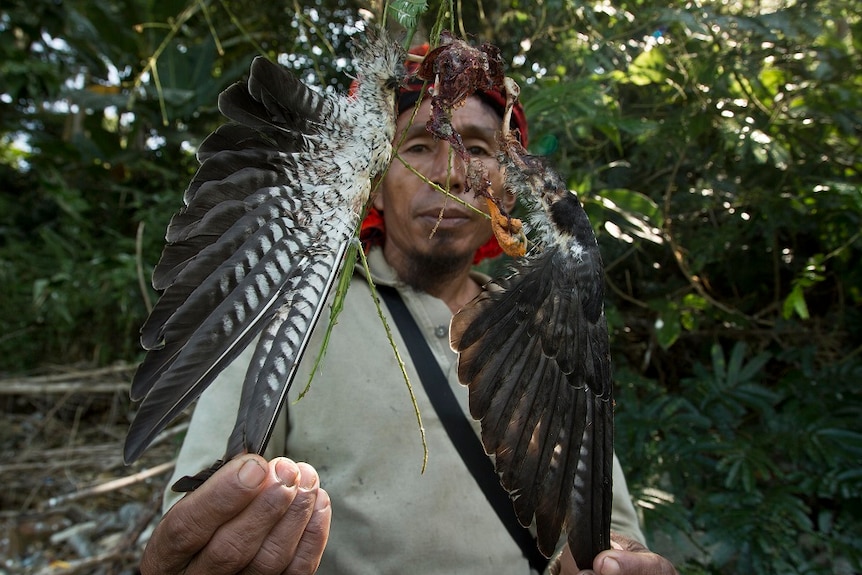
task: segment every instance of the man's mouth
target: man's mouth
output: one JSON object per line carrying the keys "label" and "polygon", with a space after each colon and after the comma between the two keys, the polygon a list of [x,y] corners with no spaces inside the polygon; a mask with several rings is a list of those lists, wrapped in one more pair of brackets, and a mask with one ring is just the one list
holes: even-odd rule
{"label": "man's mouth", "polygon": [[438,208],[436,209],[426,210],[420,213],[419,218],[430,225],[440,228],[447,228],[460,226],[470,221],[471,219],[470,215],[462,210],[447,208],[442,209]]}

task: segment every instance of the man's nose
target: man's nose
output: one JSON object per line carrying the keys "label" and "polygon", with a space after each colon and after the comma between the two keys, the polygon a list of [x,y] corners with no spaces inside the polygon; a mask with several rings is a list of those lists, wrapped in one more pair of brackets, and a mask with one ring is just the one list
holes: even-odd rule
{"label": "man's nose", "polygon": [[466,175],[466,169],[465,164],[461,158],[460,159],[449,144],[444,142],[438,142],[432,160],[431,172],[427,176],[432,182],[454,194],[462,193],[465,189]]}

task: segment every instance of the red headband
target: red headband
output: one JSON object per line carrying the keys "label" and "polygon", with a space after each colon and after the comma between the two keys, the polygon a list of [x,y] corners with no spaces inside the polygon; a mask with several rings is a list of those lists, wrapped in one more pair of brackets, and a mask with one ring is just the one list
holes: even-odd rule
{"label": "red headband", "polygon": [[[382,246],[385,238],[385,230],[383,217],[381,212],[372,206],[362,223],[360,231],[360,240],[366,252],[371,246]],[[424,84],[414,75],[419,66],[416,62],[409,61],[405,63],[407,71],[411,76],[401,88],[399,95],[398,114],[402,113],[412,109]],[[517,129],[520,142],[526,149],[528,128],[524,109],[519,101],[514,107],[512,113],[512,127]],[[496,257],[503,252],[497,241],[496,236],[492,234],[489,240],[475,252],[473,260],[474,265],[487,258]],[[475,93],[478,97],[491,106],[502,117],[505,106],[505,96],[498,91],[490,90]],[[411,49],[409,53],[421,56],[427,55],[429,48],[428,43]]]}

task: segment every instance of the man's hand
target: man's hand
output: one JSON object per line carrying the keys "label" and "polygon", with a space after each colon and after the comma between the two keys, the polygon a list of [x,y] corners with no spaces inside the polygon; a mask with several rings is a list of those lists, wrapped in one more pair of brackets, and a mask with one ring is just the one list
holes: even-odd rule
{"label": "man's hand", "polygon": [[276,458],[269,462],[257,455],[245,455],[228,462],[194,492],[188,494],[171,508],[153,533],[142,558],[141,571],[143,575],[168,574],[224,574],[240,572],[254,574],[310,574],[316,571],[328,538],[331,518],[330,496],[319,486],[318,474],[311,466],[284,458]]}
{"label": "man's hand", "polygon": [[567,545],[563,551],[559,560],[551,569],[551,573],[563,575],[677,575],[677,571],[667,559],[650,551],[642,544],[634,540],[611,532],[611,549],[600,553],[595,559],[591,570],[587,569],[579,570]]}

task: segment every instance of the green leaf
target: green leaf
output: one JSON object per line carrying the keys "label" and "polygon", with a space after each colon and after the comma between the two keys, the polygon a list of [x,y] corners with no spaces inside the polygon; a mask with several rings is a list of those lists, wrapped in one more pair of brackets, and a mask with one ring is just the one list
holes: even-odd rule
{"label": "green leaf", "polygon": [[830,428],[826,428],[815,431],[817,437],[824,437],[829,439],[849,452],[862,456],[862,433],[848,429]]}
{"label": "green leaf", "polygon": [[664,69],[665,61],[664,56],[660,49],[654,48],[652,50],[641,52],[633,61],[624,77],[624,80],[639,86],[644,86],[655,83],[659,84],[664,82],[667,76]]}
{"label": "green leaf", "polygon": [[417,26],[419,17],[428,9],[427,0],[395,0],[388,6],[397,22],[409,30],[414,30]]}
{"label": "green leaf", "polygon": [[189,45],[175,40],[168,49],[163,52],[157,63],[157,68],[160,85],[158,95],[167,106],[166,112],[169,119],[191,115],[202,107],[211,106],[216,101],[223,84],[214,80],[211,72],[217,56],[215,44],[209,40]]}
{"label": "green leaf", "polygon": [[739,374],[745,354],[746,346],[743,342],[736,342],[731,352],[730,359],[727,366],[727,384],[730,386],[736,386],[739,382]]}
{"label": "green leaf", "polygon": [[782,315],[784,319],[789,319],[795,312],[802,320],[807,320],[810,316],[804,295],[804,291],[801,284],[797,283],[785,300],[782,309]]}
{"label": "green leaf", "polygon": [[664,240],[661,234],[660,228],[662,224],[663,216],[661,209],[653,200],[644,194],[629,189],[619,188],[612,188],[602,190],[597,200],[602,207],[618,217],[604,217],[605,221],[617,226],[624,232],[638,238],[646,240],[656,244],[662,244]]}
{"label": "green leaf", "polygon": [[663,349],[669,349],[677,340],[682,331],[679,311],[673,302],[668,302],[668,304],[661,307],[654,323],[654,327],[657,341]]}
{"label": "green leaf", "polygon": [[649,223],[657,227],[662,225],[663,221],[663,216],[662,211],[658,204],[645,194],[630,189],[620,188],[610,188],[601,190],[601,197],[611,202],[618,208],[620,212]]}
{"label": "green leaf", "polygon": [[757,373],[762,369],[767,362],[771,359],[772,355],[768,353],[761,353],[750,360],[741,370],[738,377],[740,382],[746,382],[754,378]]}

